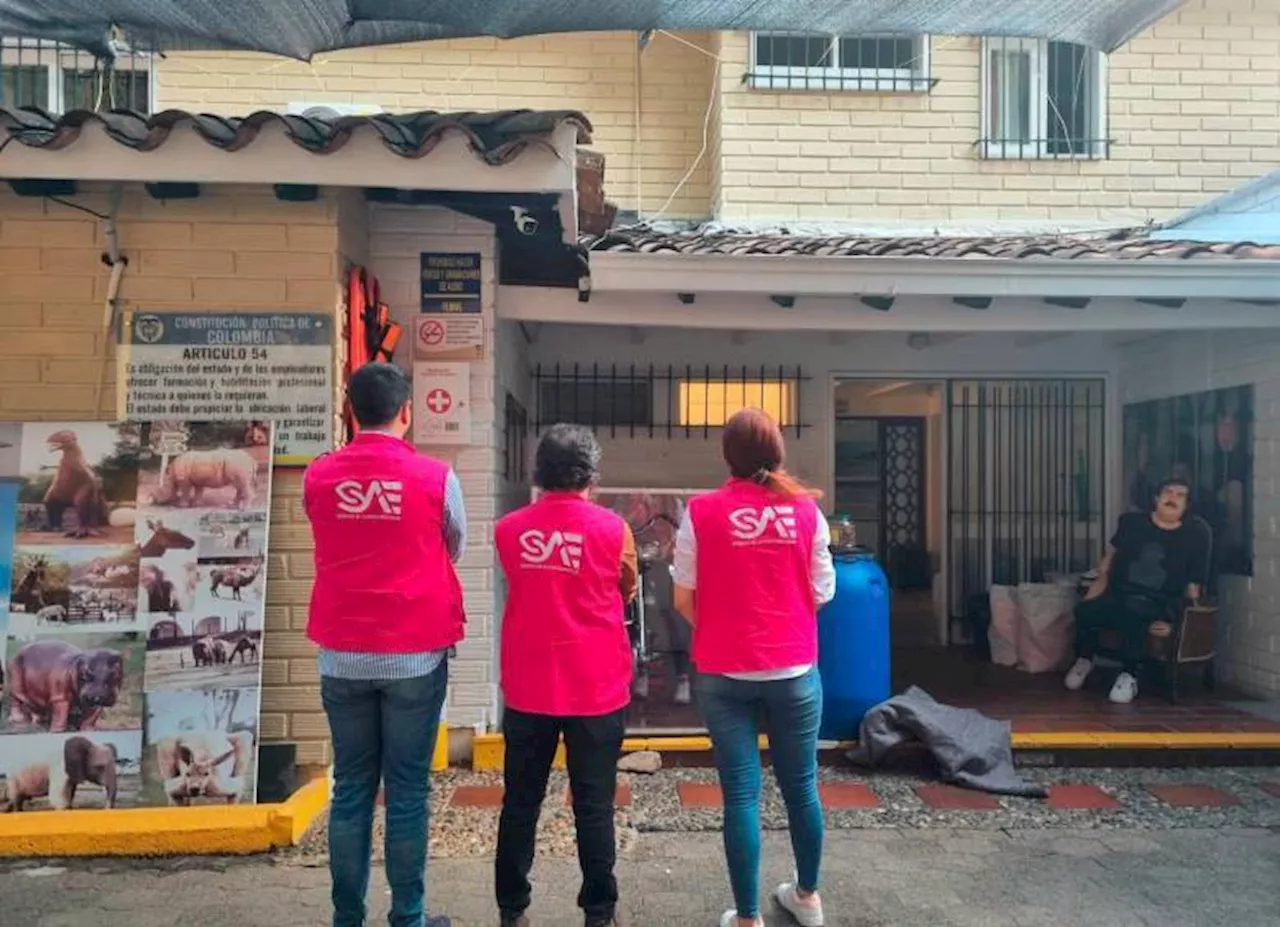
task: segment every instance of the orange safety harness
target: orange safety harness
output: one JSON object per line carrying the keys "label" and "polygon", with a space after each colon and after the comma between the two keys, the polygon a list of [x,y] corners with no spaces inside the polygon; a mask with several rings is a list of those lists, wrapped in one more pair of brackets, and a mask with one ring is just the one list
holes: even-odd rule
{"label": "orange safety harness", "polygon": [[[380,298],[378,279],[362,267],[353,265],[348,272],[346,365],[345,374],[348,379],[355,370],[367,363],[374,361],[390,362],[401,336],[401,327],[390,319],[390,309]],[[343,410],[348,440],[356,434],[357,427],[348,403]]]}

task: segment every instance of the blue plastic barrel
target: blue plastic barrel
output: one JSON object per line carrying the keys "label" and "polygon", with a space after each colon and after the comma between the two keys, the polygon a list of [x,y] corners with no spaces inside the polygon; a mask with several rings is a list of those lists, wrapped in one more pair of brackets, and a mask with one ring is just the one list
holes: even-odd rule
{"label": "blue plastic barrel", "polygon": [[822,740],[855,740],[863,717],[871,707],[890,698],[890,593],[887,577],[870,552],[835,553],[836,595],[818,614],[819,670],[823,686],[824,706],[819,735]]}

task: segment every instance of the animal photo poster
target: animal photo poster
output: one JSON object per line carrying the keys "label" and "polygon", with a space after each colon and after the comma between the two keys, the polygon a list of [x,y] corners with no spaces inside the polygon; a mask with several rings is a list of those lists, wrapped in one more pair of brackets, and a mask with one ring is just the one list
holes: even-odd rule
{"label": "animal photo poster", "polygon": [[0,423],[0,595],[6,600],[0,610],[0,811],[254,802],[273,432],[269,424],[256,422],[48,423]]}

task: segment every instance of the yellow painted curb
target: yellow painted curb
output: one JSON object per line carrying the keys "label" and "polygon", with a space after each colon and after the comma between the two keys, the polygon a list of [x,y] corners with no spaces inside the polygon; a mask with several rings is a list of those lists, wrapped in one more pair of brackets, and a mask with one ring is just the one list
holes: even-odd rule
{"label": "yellow painted curb", "polygon": [[[1016,733],[1012,735],[1012,748],[1024,750],[1149,749],[1280,749],[1280,732],[1231,732],[1171,733],[1064,731],[1060,732]],[[711,740],[704,736],[656,736],[626,739],[622,745],[625,753],[647,750],[665,753],[710,752]],[[472,769],[488,771],[502,770],[505,742],[501,734],[477,734],[473,743]],[[562,743],[556,753],[555,768],[564,769],[564,748]],[[836,749],[847,750],[856,744],[850,742],[837,744]],[[760,736],[759,749],[768,749],[767,737]]]}
{"label": "yellow painted curb", "polygon": [[74,857],[194,855],[246,855],[296,844],[329,802],[328,778],[319,778],[305,785],[284,802],[259,805],[145,808],[137,809],[21,812],[0,815],[0,857]]}

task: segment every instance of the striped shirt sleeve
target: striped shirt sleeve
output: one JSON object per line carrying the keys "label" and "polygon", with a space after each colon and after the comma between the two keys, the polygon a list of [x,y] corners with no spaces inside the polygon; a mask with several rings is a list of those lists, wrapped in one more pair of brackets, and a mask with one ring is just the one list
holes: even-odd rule
{"label": "striped shirt sleeve", "polygon": [[445,493],[445,514],[444,527],[447,550],[452,561],[456,563],[464,556],[466,545],[466,517],[464,500],[460,481],[455,472],[450,470],[446,480]]}

